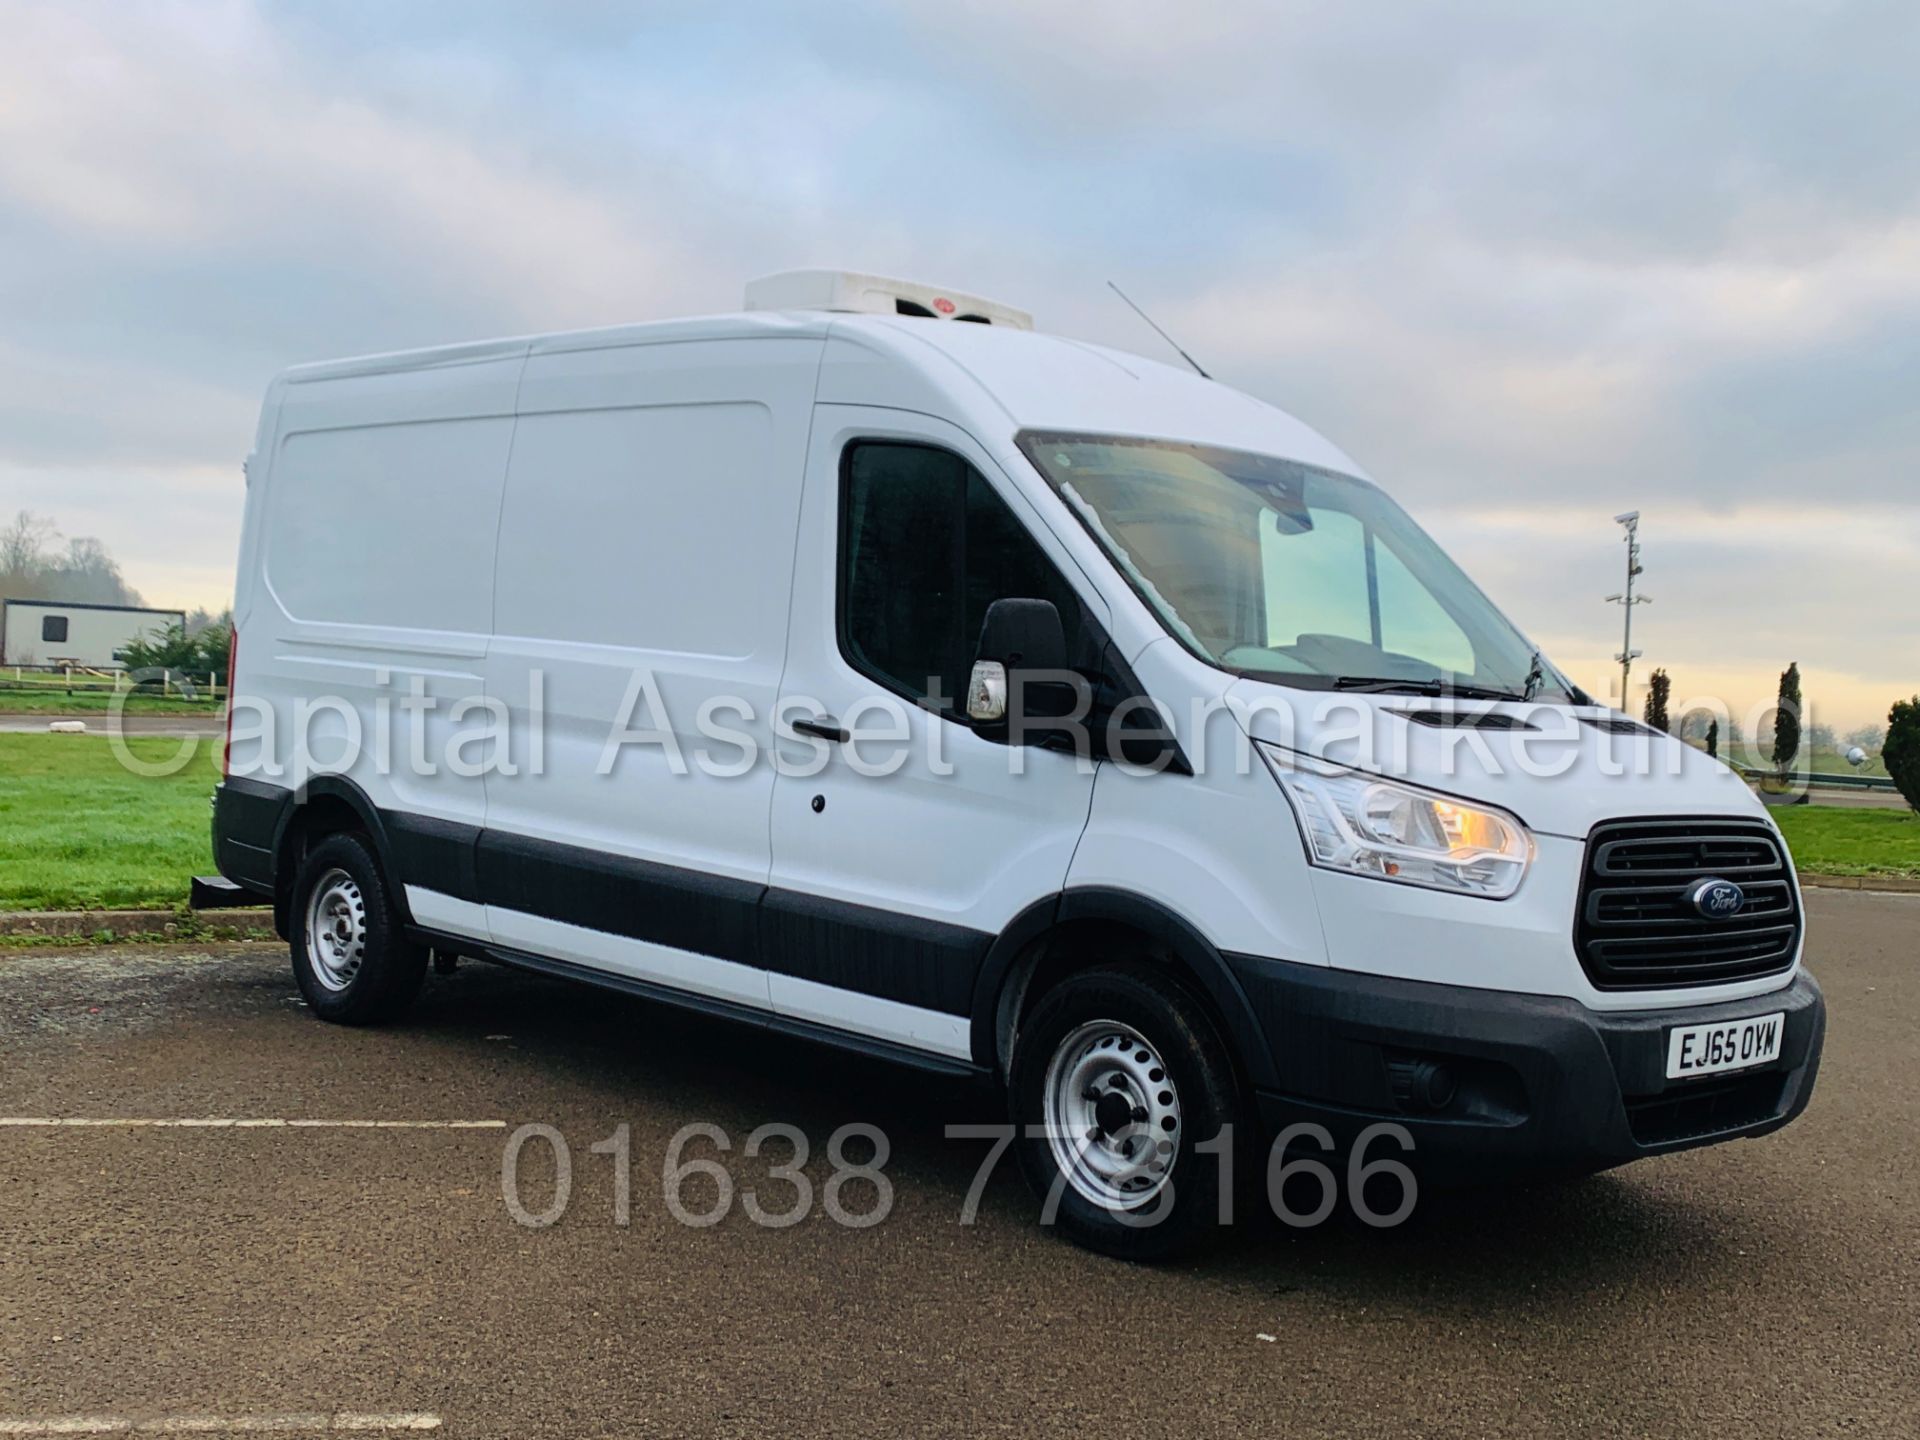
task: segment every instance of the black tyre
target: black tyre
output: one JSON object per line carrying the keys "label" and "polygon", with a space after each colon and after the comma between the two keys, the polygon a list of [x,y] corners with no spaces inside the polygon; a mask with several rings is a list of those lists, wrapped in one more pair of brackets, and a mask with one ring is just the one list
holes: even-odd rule
{"label": "black tyre", "polygon": [[[1041,997],[1021,1025],[1010,1078],[1009,1096],[1021,1166],[1054,1225],[1079,1244],[1122,1259],[1153,1260],[1190,1252],[1217,1236],[1221,1228],[1223,1169],[1244,1180],[1246,1139],[1239,1088],[1227,1047],[1202,1003],[1166,973],[1142,962],[1073,973]],[[1214,1153],[1226,1126],[1231,1155]]]}
{"label": "black tyre", "polygon": [[392,1020],[404,1013],[419,991],[428,961],[428,949],[408,940],[390,890],[370,848],[359,835],[341,833],[326,838],[309,852],[296,877],[291,914],[293,968],[299,988],[314,1013],[335,1024],[366,1025]]}

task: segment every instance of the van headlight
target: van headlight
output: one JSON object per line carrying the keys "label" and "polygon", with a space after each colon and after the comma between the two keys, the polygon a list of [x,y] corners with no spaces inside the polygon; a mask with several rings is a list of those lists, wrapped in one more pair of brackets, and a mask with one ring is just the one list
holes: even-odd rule
{"label": "van headlight", "polygon": [[1311,861],[1323,868],[1494,899],[1505,899],[1516,892],[1534,855],[1533,839],[1517,817],[1362,772],[1346,769],[1261,743],[1260,750],[1295,810]]}

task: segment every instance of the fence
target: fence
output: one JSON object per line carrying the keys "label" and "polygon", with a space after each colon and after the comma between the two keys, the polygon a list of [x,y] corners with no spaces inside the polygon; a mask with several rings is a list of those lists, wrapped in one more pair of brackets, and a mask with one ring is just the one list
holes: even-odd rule
{"label": "fence", "polygon": [[[1823,788],[1894,792],[1897,788],[1893,780],[1885,777],[1836,773],[1811,772],[1804,775],[1791,772],[1788,778],[1797,782],[1802,781],[1811,788]],[[1743,766],[1739,768],[1744,778],[1753,781],[1777,778],[1778,772],[1770,769]]]}
{"label": "fence", "polygon": [[118,692],[178,699],[216,705],[226,698],[224,676],[210,673],[201,677],[172,669],[137,682],[124,670],[93,669],[71,665],[0,665],[0,707],[7,693],[19,695],[109,695]]}

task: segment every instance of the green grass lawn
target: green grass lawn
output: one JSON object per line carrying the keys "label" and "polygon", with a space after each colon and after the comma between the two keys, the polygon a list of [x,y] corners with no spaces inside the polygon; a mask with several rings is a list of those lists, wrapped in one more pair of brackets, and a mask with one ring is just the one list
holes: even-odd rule
{"label": "green grass lawn", "polygon": [[1845,745],[1838,751],[1815,749],[1801,755],[1797,768],[1804,768],[1814,773],[1856,775],[1886,779],[1888,774],[1879,755],[1870,755],[1860,767],[1851,766],[1845,759]]}
{"label": "green grass lawn", "polygon": [[[1796,774],[1803,770],[1813,773],[1857,776],[1886,779],[1889,775],[1879,754],[1869,755],[1858,768],[1846,762],[1844,745],[1840,750],[1804,749],[1796,759],[1794,770]],[[1745,745],[1740,745],[1731,756],[1724,748],[1720,757],[1723,761],[1732,760],[1743,766],[1751,765],[1760,769],[1771,769],[1770,761],[1763,755],[1754,756]]]}
{"label": "green grass lawn", "polygon": [[1770,813],[1779,824],[1801,872],[1841,875],[1893,875],[1920,878],[1920,816],[1909,810],[1855,808],[1813,805],[1775,807]]}
{"label": "green grass lawn", "polygon": [[[192,760],[170,776],[147,776],[127,771],[104,736],[0,735],[0,910],[175,907],[184,904],[193,874],[212,873],[208,797],[215,782],[218,739],[132,738],[126,748],[148,767],[188,752]],[[1920,818],[1911,811],[1808,806],[1773,809],[1798,865],[1806,873],[1920,876]]]}
{"label": "green grass lawn", "polygon": [[128,772],[105,737],[0,734],[0,910],[172,907],[185,904],[192,875],[212,873],[209,797],[215,780],[219,740],[136,738],[127,742],[128,751],[144,765],[158,765],[191,746],[191,762],[174,775],[154,777]]}
{"label": "green grass lawn", "polygon": [[[42,688],[0,688],[0,715],[93,716],[109,712],[113,697],[107,692],[78,692],[71,694]],[[220,703],[203,699],[192,701],[141,692],[122,697],[122,713],[130,715],[177,714],[218,715],[222,709]]]}

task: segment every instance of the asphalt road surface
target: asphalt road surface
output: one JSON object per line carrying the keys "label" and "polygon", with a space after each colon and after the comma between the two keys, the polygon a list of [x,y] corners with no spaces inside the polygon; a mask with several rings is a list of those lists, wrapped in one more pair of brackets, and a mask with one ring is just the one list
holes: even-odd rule
{"label": "asphalt road surface", "polygon": [[[1832,1004],[1826,1067],[1809,1113],[1778,1136],[1648,1162],[1571,1186],[1424,1197],[1406,1225],[1380,1232],[1348,1219],[1297,1232],[1269,1220],[1202,1262],[1144,1269],[1092,1257],[1046,1234],[1008,1157],[986,1183],[974,1225],[959,1218],[987,1142],[945,1139],[944,1126],[1000,1118],[980,1091],[483,965],[433,980],[407,1026],[363,1033],[316,1024],[300,1003],[278,946],[0,951],[0,1435],[142,1427],[414,1430],[461,1436],[1080,1433],[1439,1436],[1920,1434],[1919,897],[1811,893],[1813,963]],[[568,1144],[572,1194],[551,1226],[517,1224],[502,1193],[503,1154],[516,1127],[551,1125]],[[831,1218],[829,1136],[852,1121],[885,1131],[891,1212],[866,1229]],[[695,1139],[679,1158],[721,1160],[737,1191],[725,1219],[698,1227],[670,1215],[662,1172],[674,1134],[696,1122],[721,1127],[732,1149]],[[810,1141],[806,1217],[783,1229],[751,1218],[796,1209],[784,1138],[745,1155],[747,1136],[770,1120],[795,1125]],[[535,1138],[519,1151],[517,1204],[535,1220],[555,1201],[554,1150]],[[615,1224],[616,1156],[589,1149],[628,1126],[631,1213]],[[833,1188],[834,1208],[854,1218],[876,1206],[876,1187],[856,1176]],[[253,1120],[249,1126],[22,1125],[19,1120]],[[712,1210],[718,1185],[696,1175],[678,1193],[683,1212]],[[433,1126],[261,1124],[312,1120],[434,1122]],[[841,1161],[872,1158],[856,1138]]]}

